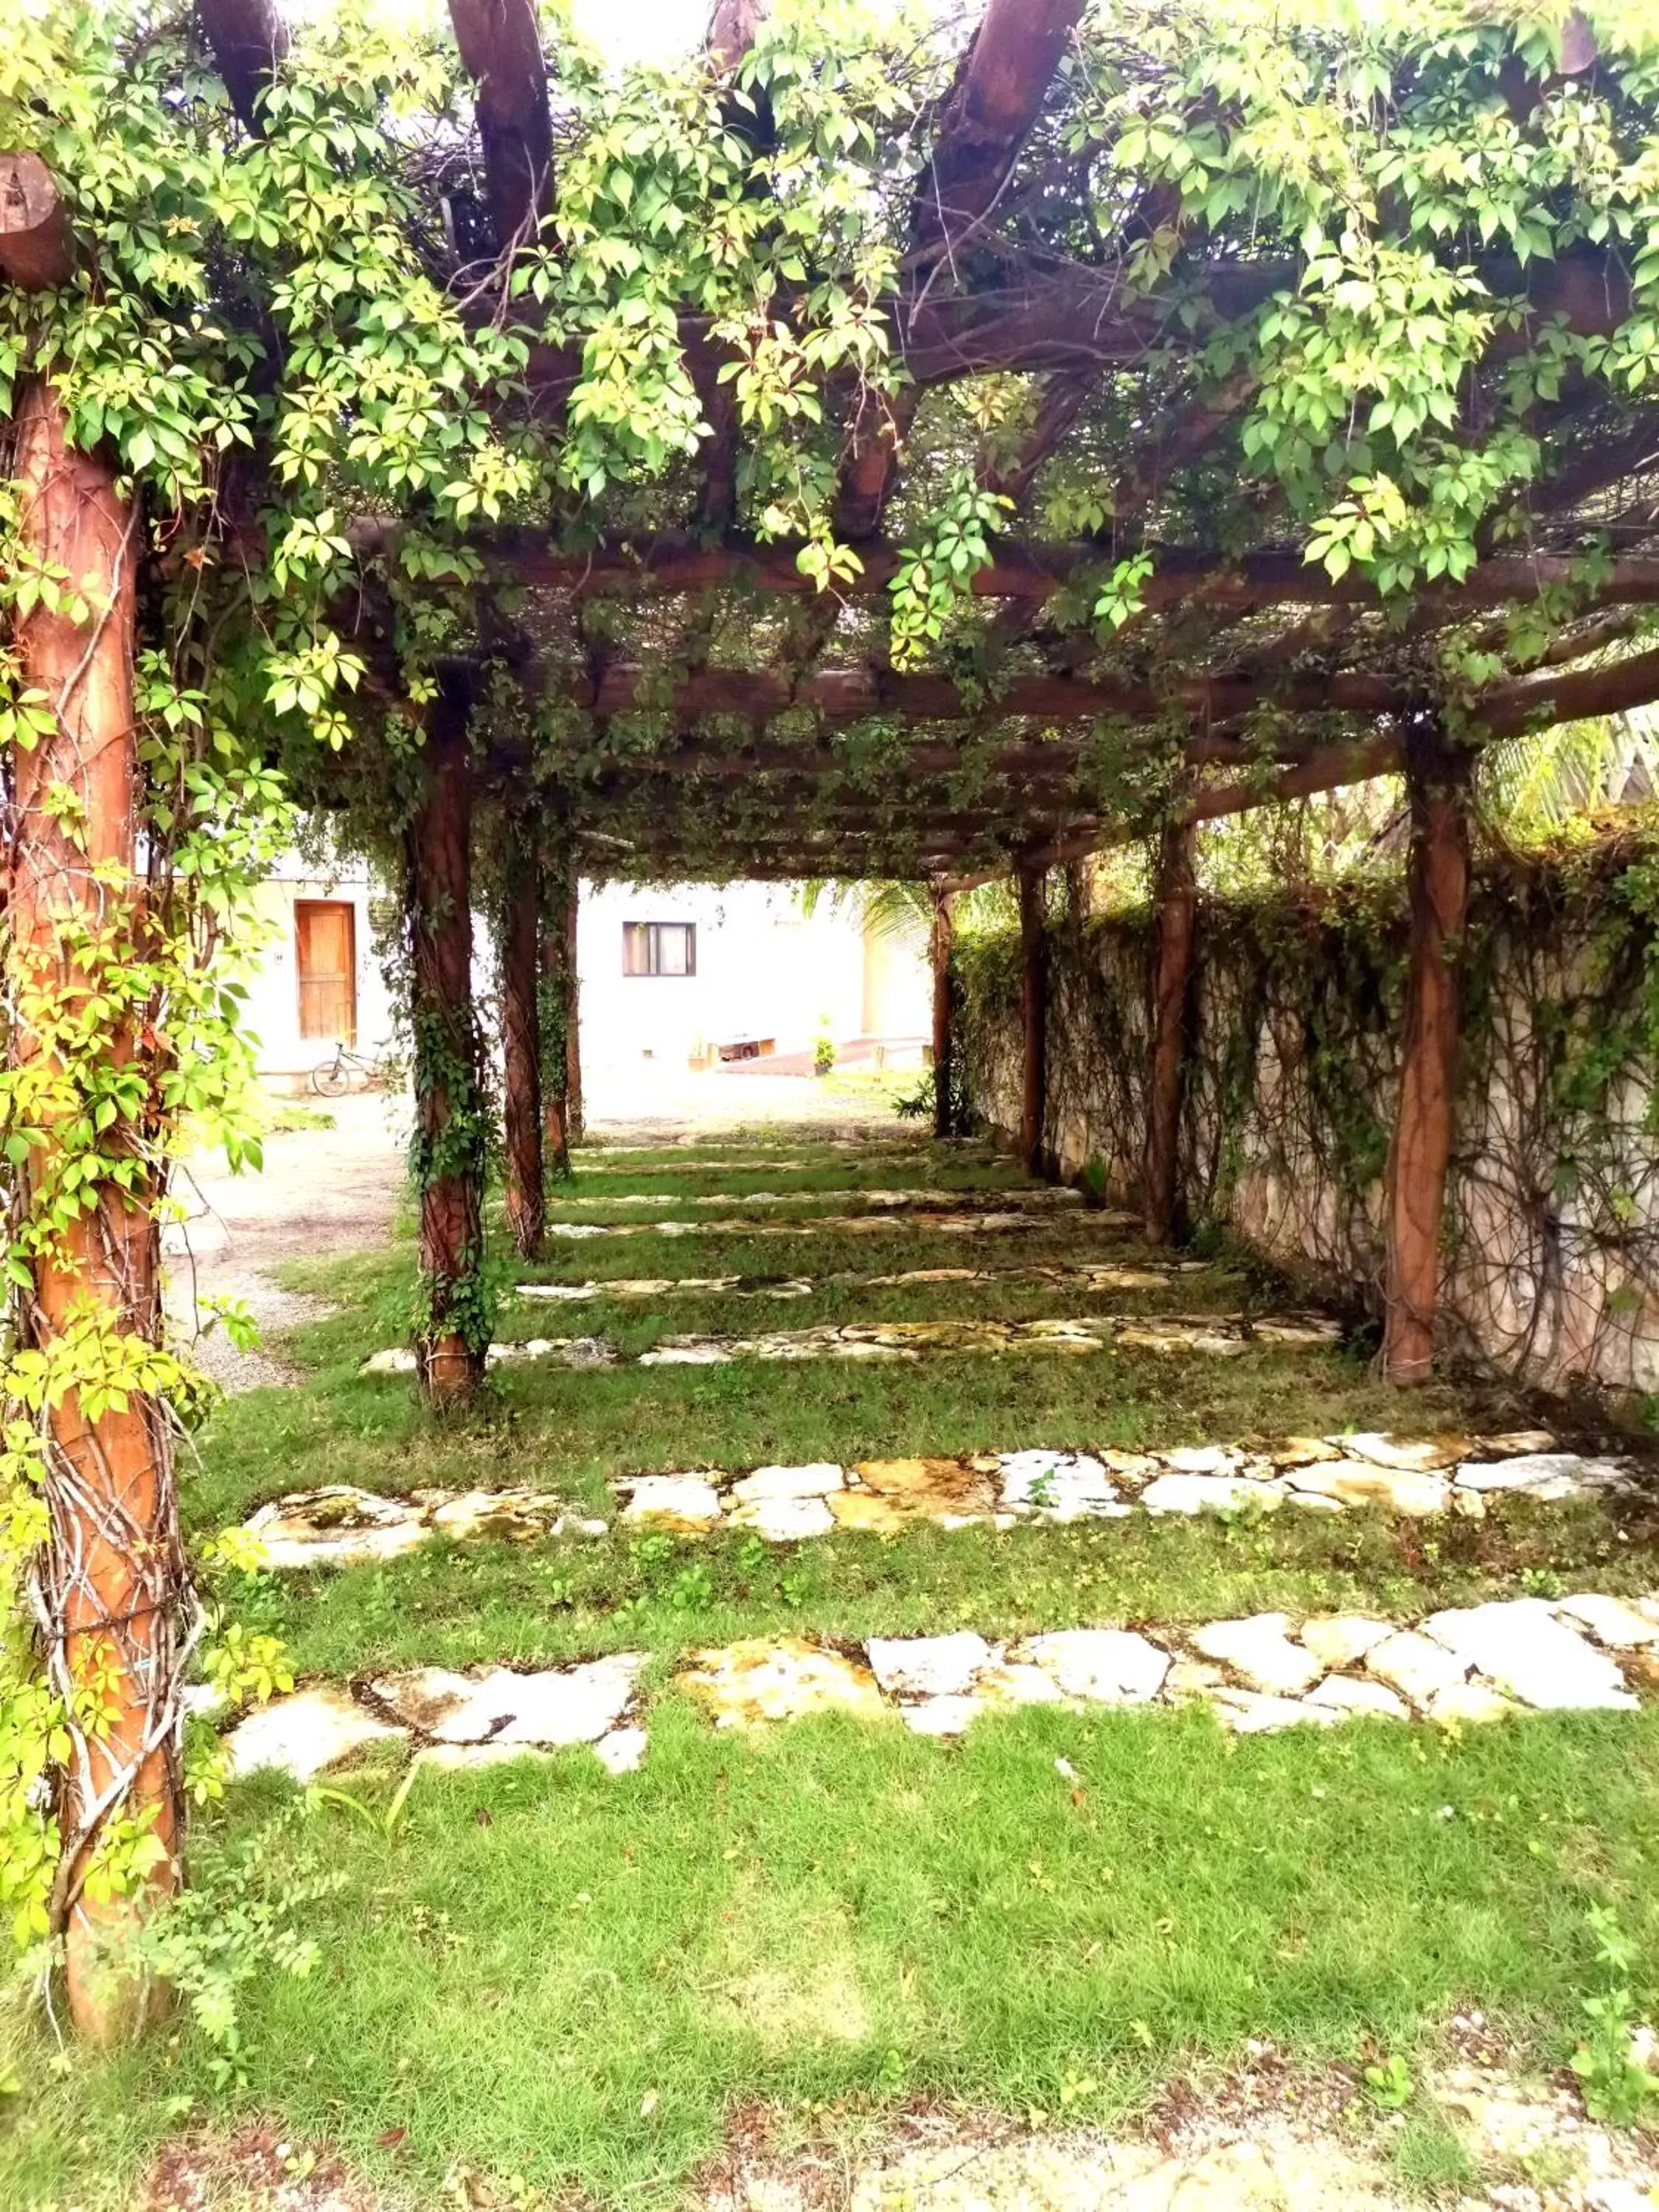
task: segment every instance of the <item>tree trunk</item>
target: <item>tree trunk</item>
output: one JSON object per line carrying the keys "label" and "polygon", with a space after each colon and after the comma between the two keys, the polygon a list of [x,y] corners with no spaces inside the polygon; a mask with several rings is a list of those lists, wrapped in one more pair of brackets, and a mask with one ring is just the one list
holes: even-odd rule
{"label": "tree trunk", "polygon": [[934,1131],[936,1139],[945,1139],[957,1132],[953,1040],[952,901],[941,888],[934,891],[931,944],[933,994],[933,1050],[934,1080]]}
{"label": "tree trunk", "polygon": [[580,1145],[586,1134],[580,1042],[580,1023],[579,952],[580,881],[571,878],[566,937],[566,1130],[568,1145]]}
{"label": "tree trunk", "polygon": [[[145,902],[135,871],[139,778],[134,731],[133,665],[137,520],[105,458],[71,451],[57,396],[34,382],[19,398],[15,464],[22,529],[42,564],[66,572],[93,608],[88,624],[39,605],[15,628],[22,684],[46,694],[56,726],[32,750],[15,749],[15,812],[9,880],[7,960],[16,1117],[47,1134],[19,1170],[21,1212],[40,1218],[72,1153],[89,1157],[86,1126],[112,1071],[141,1064],[147,1080],[138,1119],[123,1104],[90,1156],[118,1163],[154,1154],[153,1034],[129,1012],[99,1018],[89,1000],[120,1000],[106,986],[149,952]],[[68,1708],[71,1748],[59,1808],[63,1847],[52,1917],[65,1936],[69,2004],[77,2027],[104,2042],[143,2023],[159,1996],[120,1967],[121,1941],[178,1882],[184,1817],[179,1775],[179,1639],[187,1588],[178,1524],[172,1433],[161,1403],[132,1391],[124,1409],[86,1413],[73,1387],[49,1410],[45,1490],[50,1531],[40,1582],[49,1681]],[[146,1164],[126,1188],[102,1176],[93,1210],[75,1212],[33,1262],[33,1285],[19,1301],[19,1338],[52,1358],[69,1332],[91,1325],[120,1338],[159,1340],[158,1176]],[[134,1821],[161,1847],[159,1861],[129,1893],[96,1902],[84,1885],[112,1830]],[[70,1066],[50,1041],[67,1022],[98,1031]],[[106,1717],[95,1735],[82,1723],[88,1702]]]}
{"label": "tree trunk", "polygon": [[1397,1115],[1388,1169],[1389,1221],[1383,1370],[1388,1379],[1400,1384],[1424,1383],[1431,1373],[1441,1227],[1453,1136],[1461,1014],[1461,970],[1469,892],[1468,755],[1449,744],[1437,717],[1425,713],[1412,717],[1405,741],[1412,825],[1409,862],[1410,955]]}
{"label": "tree trunk", "polygon": [[1172,822],[1164,828],[1159,854],[1157,890],[1158,921],[1153,981],[1152,1026],[1143,1178],[1143,1215],[1146,1240],[1157,1245],[1169,1243],[1174,1231],[1176,1207],[1178,1150],[1186,1015],[1196,911],[1196,890],[1194,866],[1197,829],[1190,822]]}
{"label": "tree trunk", "polygon": [[1045,1170],[1044,1131],[1047,1062],[1048,972],[1046,925],[1046,874],[1037,870],[1022,869],[1018,880],[1022,975],[1022,1106],[1019,1139],[1020,1158],[1028,1173],[1037,1176]]}
{"label": "tree trunk", "polygon": [[465,702],[446,689],[434,708],[425,747],[428,779],[426,798],[405,831],[405,912],[410,946],[416,1127],[412,1156],[420,1196],[421,1263],[425,1308],[416,1346],[422,1388],[434,1404],[462,1400],[474,1390],[483,1371],[487,1320],[482,1311],[482,1200],[485,1154],[479,1043],[471,994],[470,840],[471,793]]}
{"label": "tree trunk", "polygon": [[503,1048],[503,1120],[506,1162],[506,1218],[516,1250],[527,1260],[540,1255],[545,1221],[538,976],[540,908],[539,872],[531,854],[517,854],[506,890],[501,924],[501,966]]}

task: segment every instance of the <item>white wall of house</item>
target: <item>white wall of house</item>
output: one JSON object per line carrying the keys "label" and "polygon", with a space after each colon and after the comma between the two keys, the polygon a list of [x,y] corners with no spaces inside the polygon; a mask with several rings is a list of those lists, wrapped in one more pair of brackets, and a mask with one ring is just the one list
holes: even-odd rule
{"label": "white wall of house", "polygon": [[[583,1066],[655,1060],[684,1067],[720,1045],[761,1040],[787,1052],[809,1047],[821,1026],[838,1038],[860,1034],[863,1012],[862,945],[857,927],[825,911],[805,916],[785,887],[755,884],[639,889],[622,884],[584,885],[577,924]],[[624,928],[630,923],[690,924],[695,932],[695,975],[629,975],[624,972]]]}
{"label": "white wall of house", "polygon": [[369,1054],[386,1049],[392,1037],[392,1013],[375,952],[371,902],[381,912],[383,894],[361,863],[343,864],[331,870],[291,856],[258,892],[258,909],[268,935],[248,989],[245,1025],[258,1041],[257,1064],[261,1077],[278,1088],[304,1085],[313,1067],[332,1056],[337,1042],[354,1043],[346,1023],[331,1022],[315,1035],[303,1035],[300,967],[300,926],[296,908],[305,902],[337,902],[349,908],[356,1049]]}
{"label": "white wall of house", "polygon": [[[921,1038],[931,1021],[925,933],[902,939],[864,931],[854,915],[823,902],[809,915],[787,886],[749,884],[640,890],[620,884],[582,885],[578,930],[583,1064],[591,1073],[718,1064],[719,1047],[756,1041],[784,1054],[807,1050],[822,1030],[840,1044],[859,1037]],[[312,1068],[332,1057],[337,1042],[353,1042],[349,1020],[318,1026],[319,1003],[333,994],[301,991],[301,910],[308,902],[333,902],[349,908],[356,1049],[371,1055],[391,1044],[395,1021],[375,950],[375,915],[385,916],[386,894],[360,862],[329,867],[294,856],[261,887],[258,902],[268,939],[250,985],[246,1024],[258,1040],[258,1072],[275,1089],[306,1088]],[[688,975],[625,973],[624,928],[640,923],[690,924],[695,933],[696,973]],[[474,987],[483,1004],[494,989],[494,951],[482,921],[475,921]]]}

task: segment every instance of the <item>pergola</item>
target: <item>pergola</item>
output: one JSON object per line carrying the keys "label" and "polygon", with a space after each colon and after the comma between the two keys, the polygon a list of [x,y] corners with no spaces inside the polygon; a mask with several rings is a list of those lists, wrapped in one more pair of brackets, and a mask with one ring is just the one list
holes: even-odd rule
{"label": "pergola", "polygon": [[[1659,648],[1644,641],[1659,591],[1659,413],[1638,376],[1596,373],[1590,348],[1629,337],[1644,314],[1640,257],[1611,233],[1522,258],[1498,228],[1468,280],[1489,305],[1480,344],[1451,379],[1452,431],[1476,459],[1499,427],[1531,453],[1479,491],[1472,538],[1389,581],[1370,556],[1389,525],[1382,495],[1360,474],[1312,558],[1307,517],[1261,461],[1268,319],[1303,309],[1323,329],[1341,315],[1276,230],[1117,154],[1095,129],[1086,0],[989,0],[910,150],[909,199],[868,374],[836,365],[809,392],[834,477],[813,536],[773,532],[743,385],[775,323],[806,319],[810,268],[758,308],[747,352],[729,317],[683,305],[673,331],[700,411],[696,438],[635,509],[568,498],[550,515],[445,530],[422,506],[343,518],[356,582],[335,620],[368,671],[364,696],[420,732],[419,801],[401,815],[422,1155],[423,1382],[435,1399],[472,1387],[484,1346],[461,1317],[481,1249],[483,1146],[455,1139],[477,1084],[470,923],[481,861],[500,887],[509,1220],[526,1249],[542,1234],[544,984],[572,975],[571,877],[908,878],[933,886],[939,1126],[950,1126],[951,899],[998,876],[1018,884],[1024,952],[1024,1153],[1044,1164],[1044,872],[1131,839],[1157,838],[1159,917],[1144,1199],[1149,1234],[1170,1234],[1198,825],[1382,775],[1403,775],[1409,797],[1412,950],[1389,1197],[1386,1371],[1401,1382],[1429,1374],[1458,1040],[1457,955],[1467,924],[1472,763],[1491,741],[1659,699]],[[122,618],[86,636],[48,609],[19,617],[15,641],[33,680],[64,703],[57,729],[17,762],[10,903],[15,942],[47,941],[66,908],[96,910],[99,864],[133,869],[132,638],[133,516],[106,455],[76,450],[45,381],[18,409],[20,464],[40,556],[93,582]],[[456,41],[475,90],[477,191],[458,186],[454,284],[484,325],[514,320],[514,278],[558,213],[562,119],[532,0],[449,0]],[[63,1443],[105,1502],[78,1504],[100,1619],[141,1611],[152,1584],[131,1562],[167,1507],[150,1431],[108,1414]],[[28,290],[64,283],[81,249],[51,169],[29,148],[0,158],[0,270]],[[763,196],[772,146],[763,0],[718,0],[706,40],[710,88]],[[1492,67],[1492,127],[1540,145],[1601,64],[1589,23],[1572,13],[1545,61]],[[288,41],[270,0],[196,0],[200,33],[252,143]],[[429,697],[401,690],[393,587],[438,548],[465,580],[473,632],[446,641]],[[579,338],[532,330],[501,411],[555,443],[568,431],[585,367]],[[154,1253],[109,1267],[90,1231],[62,1279],[43,1261],[36,1297],[47,1316],[87,1271],[136,1328],[155,1328]],[[149,1684],[94,1765],[88,1802],[158,1757],[173,1707]],[[307,770],[319,803],[352,805],[386,773],[368,741]],[[82,839],[67,839],[50,790],[102,762]],[[1090,492],[1068,538],[1040,519],[1056,477]],[[255,543],[256,521],[219,516],[219,551]],[[82,1864],[102,1812],[69,1829]],[[1422,354],[1451,341],[1424,309]]]}

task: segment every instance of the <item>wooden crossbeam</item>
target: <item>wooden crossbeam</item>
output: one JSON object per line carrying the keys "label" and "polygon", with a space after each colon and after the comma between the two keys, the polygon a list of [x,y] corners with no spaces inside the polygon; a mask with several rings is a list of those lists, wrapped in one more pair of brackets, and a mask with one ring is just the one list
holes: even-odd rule
{"label": "wooden crossbeam", "polygon": [[[487,561],[531,586],[568,589],[613,581],[666,592],[702,592],[728,583],[786,595],[816,596],[818,587],[798,566],[799,541],[763,544],[734,533],[713,545],[676,532],[576,550],[557,549],[532,532],[507,528],[472,541]],[[1276,605],[1383,606],[1372,584],[1352,571],[1334,581],[1296,547],[1259,550],[1223,563],[1211,553],[1182,548],[1149,548],[1155,565],[1141,590],[1141,605],[1150,612],[1166,611],[1198,598],[1213,610]],[[1659,557],[1645,553],[1614,558],[1592,582],[1583,580],[1582,558],[1574,553],[1543,553],[1495,556],[1480,562],[1462,582],[1425,586],[1413,593],[1413,606],[1445,620],[1562,587],[1574,591],[1577,607],[1659,604]],[[1106,545],[1009,541],[971,580],[975,597],[1041,603],[1107,573],[1114,557]],[[902,548],[883,538],[859,545],[860,571],[836,586],[842,596],[864,597],[885,592],[903,564]],[[394,555],[395,538],[376,529],[358,534],[360,550]]]}
{"label": "wooden crossbeam", "polygon": [[592,682],[572,684],[561,696],[604,718],[631,712],[661,712],[684,722],[710,715],[734,715],[757,725],[791,710],[806,709],[824,721],[854,721],[885,715],[908,721],[1032,718],[1053,722],[1081,721],[1114,715],[1154,722],[1177,707],[1200,726],[1225,726],[1269,697],[1289,712],[1340,712],[1376,715],[1400,709],[1407,696],[1396,679],[1361,671],[1289,679],[1276,688],[1267,680],[1179,676],[1161,687],[1119,678],[1022,676],[1006,684],[990,704],[966,705],[953,678],[932,673],[899,674],[867,665],[821,668],[799,674],[786,670],[705,669],[665,687],[659,671],[631,664],[611,664]]}
{"label": "wooden crossbeam", "polygon": [[50,289],[67,282],[74,267],[74,252],[68,213],[46,162],[37,155],[27,152],[0,155],[0,270],[12,283],[27,291]]}
{"label": "wooden crossbeam", "polygon": [[[1283,803],[1400,771],[1402,757],[1400,738],[1392,732],[1358,746],[1328,747],[1265,782],[1253,780],[1220,786],[1198,794],[1175,819],[1200,823],[1250,811],[1263,805]],[[1087,858],[1113,845],[1129,842],[1144,832],[1140,823],[1117,822],[1098,824],[1028,855],[1032,866],[1060,866]],[[953,895],[998,880],[1009,871],[1006,868],[951,881],[946,887]]]}

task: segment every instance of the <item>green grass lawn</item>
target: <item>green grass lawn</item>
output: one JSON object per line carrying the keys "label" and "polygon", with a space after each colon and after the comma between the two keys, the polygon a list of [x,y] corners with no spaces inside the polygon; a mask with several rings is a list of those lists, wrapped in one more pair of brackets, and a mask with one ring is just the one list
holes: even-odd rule
{"label": "green grass lawn", "polygon": [[[1650,2003],[1659,1911],[1659,1718],[1538,1718],[1456,1741],[1381,1723],[1237,1743],[1202,1715],[1025,1713],[980,1725],[958,1748],[832,1719],[732,1741],[672,1702],[658,1710],[646,1769],[614,1782],[584,1752],[461,1775],[422,1774],[390,1842],[332,1807],[295,1826],[265,1826],[288,1791],[275,1781],[242,1786],[198,1854],[203,1880],[233,1843],[257,1838],[257,1885],[272,1890],[326,1865],[342,1883],[311,1917],[323,1964],[309,1982],[261,1977],[244,1994],[246,2087],[216,2087],[201,2040],[189,2033],[37,2087],[0,2146],[0,2191],[7,2205],[116,2203],[130,2167],[168,2124],[271,2112],[296,2138],[330,2137],[367,2170],[434,2204],[453,2162],[611,2204],[669,2206],[738,2106],[764,2099],[834,2129],[923,2093],[1014,2110],[1060,2110],[1079,2080],[1096,2083],[1070,2118],[1132,2115],[1155,2086],[1189,2063],[1239,2057],[1247,2037],[1267,2034],[1298,2058],[1352,2058],[1366,2045],[1417,2055],[1456,2006],[1478,2002],[1525,2055],[1559,2063],[1590,1973],[1587,1906],[1611,1899],[1646,1960],[1638,1995]],[[39,2040],[21,2062],[38,2078]]]}
{"label": "green grass lawn", "polygon": [[[1638,1944],[1638,2000],[1659,2002],[1659,1715],[1532,1717],[1459,1738],[1378,1722],[1240,1741],[1202,1712],[1024,1711],[982,1720],[957,1745],[833,1717],[743,1737],[715,1731],[666,1681],[676,1654],[745,1635],[985,1632],[1355,1607],[1402,1617],[1492,1595],[1655,1587],[1653,1516],[1640,1504],[1506,1502],[1479,1522],[1307,1515],[841,1536],[791,1548],[732,1532],[697,1541],[615,1527],[603,1540],[430,1547],[382,1567],[234,1583],[232,1617],[283,1637],[301,1675],[345,1675],[397,1663],[547,1662],[625,1649],[649,1653],[650,1753],[641,1773],[610,1778],[586,1750],[464,1773],[421,1772],[393,1831],[264,1776],[198,1819],[194,1873],[244,1905],[325,1871],[338,1883],[307,1915],[322,1960],[309,1982],[259,1971],[241,1992],[245,2080],[216,2080],[210,2045],[191,2027],[60,2075],[40,2031],[15,2031],[21,2094],[0,2103],[0,2204],[114,2212],[150,2148],[172,2128],[264,2113],[297,2139],[326,2138],[426,2212],[459,2164],[516,2203],[508,2178],[592,2205],[672,2206],[738,2111],[761,2101],[787,2126],[848,2136],[917,2096],[1106,2121],[1133,2115],[1172,2073],[1233,2060],[1260,2034],[1309,2062],[1427,2047],[1457,2007],[1480,2005],[1524,2055],[1553,2065],[1569,2051],[1591,1969],[1588,1905],[1611,1902]],[[404,1335],[413,1268],[407,1227],[386,1250],[285,1271],[343,1308],[286,1345],[307,1380],[231,1399],[212,1416],[184,1480],[189,1527],[215,1529],[281,1492],[342,1480],[388,1492],[530,1484],[606,1510],[622,1472],[1052,1445],[1141,1447],[1364,1428],[1511,1427],[1540,1413],[1516,1394],[1449,1387],[1402,1396],[1372,1378],[1365,1341],[1318,1353],[946,1357],[908,1365],[501,1370],[471,1414],[434,1424],[404,1380],[359,1377],[363,1355]],[[570,1245],[519,1279],[732,1273],[811,1275],[820,1288],[787,1304],[726,1296],[508,1307],[502,1334],[600,1333],[631,1352],[669,1332],[750,1332],[833,1319],[1268,1309],[1291,1291],[1242,1261],[1152,1291],[1099,1295],[1011,1283],[869,1288],[827,1276],[1146,1256],[1097,1217],[1079,1213],[1015,1237],[633,1237]],[[368,1810],[390,1802],[393,1764],[371,1754],[347,1784]],[[803,1147],[806,1209],[851,1169]],[[676,1194],[733,1187],[730,1169],[676,1174]],[[982,1190],[1010,1176],[956,1158],[951,1170]],[[605,1184],[651,1188],[652,1161]],[[945,1172],[918,1147],[915,1180]]]}

